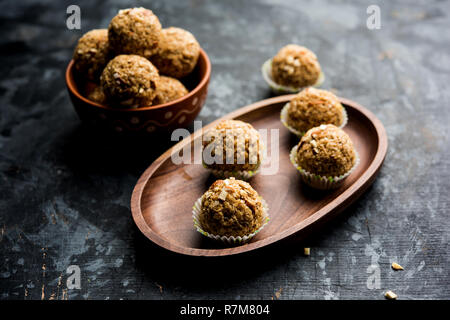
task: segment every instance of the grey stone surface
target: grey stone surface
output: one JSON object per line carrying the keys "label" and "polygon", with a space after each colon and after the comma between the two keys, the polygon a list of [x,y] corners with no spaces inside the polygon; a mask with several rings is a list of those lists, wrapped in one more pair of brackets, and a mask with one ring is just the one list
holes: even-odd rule
{"label": "grey stone surface", "polygon": [[[213,70],[208,98],[199,118],[206,123],[233,110],[272,95],[260,75],[260,65],[286,43],[301,43],[317,53],[326,75],[324,86],[371,109],[385,125],[390,145],[385,164],[373,186],[341,217],[301,244],[274,252],[269,251],[251,258],[245,256],[218,260],[203,260],[176,256],[154,247],[133,225],[129,203],[132,190],[140,174],[170,144],[163,139],[146,141],[146,150],[101,141],[84,130],[73,109],[65,87],[63,74],[77,39],[87,30],[106,26],[118,9],[130,6],[126,1],[87,1],[79,3],[82,13],[82,31],[72,31],[65,28],[66,7],[76,1],[0,1],[0,229],[0,299],[213,299],[220,298],[243,299],[382,299],[385,290],[393,290],[402,299],[449,299],[450,161],[449,126],[450,116],[450,29],[449,1],[270,1],[140,1],[141,5],[155,11],[164,26],[178,26],[188,29],[195,35],[212,60]],[[368,30],[366,8],[373,3],[380,5],[382,26],[380,30]],[[66,289],[66,267],[77,264],[81,270],[81,289]],[[397,273],[389,267],[394,260],[406,269]],[[303,246],[311,246],[311,257],[303,256]],[[379,287],[372,281],[379,271]]]}

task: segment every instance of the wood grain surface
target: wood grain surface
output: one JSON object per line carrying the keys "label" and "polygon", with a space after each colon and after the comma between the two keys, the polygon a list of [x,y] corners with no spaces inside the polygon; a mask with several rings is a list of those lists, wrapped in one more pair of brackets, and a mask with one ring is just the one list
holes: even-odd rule
{"label": "wood grain surface", "polygon": [[[132,196],[131,207],[134,220],[141,231],[153,242],[169,250],[183,254],[197,256],[222,256],[246,252],[266,246],[301,232],[305,228],[313,225],[323,218],[341,211],[353,202],[372,183],[384,160],[387,150],[387,137],[383,125],[370,111],[354,102],[346,99],[340,99],[349,114],[349,122],[344,128],[351,138],[360,157],[360,164],[338,189],[329,191],[314,190],[301,183],[299,175],[289,159],[290,150],[298,143],[298,138],[290,133],[280,122],[280,109],[295,95],[287,95],[258,102],[227,115],[188,137],[167,151],[154,162],[139,179]],[[257,129],[268,130],[266,142],[267,153],[274,162],[265,164],[276,169],[268,174],[261,173],[251,179],[250,183],[268,203],[271,220],[268,225],[247,244],[228,248],[203,236],[195,230],[192,220],[192,206],[215,179],[202,165],[194,163],[196,147],[201,145],[202,134],[224,119],[232,119],[243,120],[251,124]],[[178,154],[186,148],[190,149],[190,163],[174,164],[172,160],[172,154]],[[278,136],[274,142],[270,135],[274,130]]]}

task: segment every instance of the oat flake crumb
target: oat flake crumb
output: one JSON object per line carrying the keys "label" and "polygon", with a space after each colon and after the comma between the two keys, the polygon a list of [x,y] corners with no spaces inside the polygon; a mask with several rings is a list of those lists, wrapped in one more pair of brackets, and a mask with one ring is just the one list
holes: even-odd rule
{"label": "oat flake crumb", "polygon": [[395,262],[393,262],[392,265],[391,265],[394,270],[404,270],[404,268],[400,265]]}
{"label": "oat flake crumb", "polygon": [[386,298],[392,300],[396,300],[398,296],[393,292],[389,290],[389,291],[386,292],[385,295]]}

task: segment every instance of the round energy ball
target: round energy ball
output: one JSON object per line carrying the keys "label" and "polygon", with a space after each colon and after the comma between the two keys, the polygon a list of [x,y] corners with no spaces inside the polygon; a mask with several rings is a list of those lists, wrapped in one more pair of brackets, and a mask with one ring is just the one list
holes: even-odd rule
{"label": "round energy ball", "polygon": [[203,161],[206,168],[211,169],[234,172],[235,171],[256,171],[260,166],[262,159],[262,144],[259,132],[250,124],[242,121],[234,120],[224,120],[214,128],[210,130],[204,135],[202,143],[203,145]]}
{"label": "round energy ball", "polygon": [[94,88],[90,90],[87,94],[87,98],[92,101],[100,104],[104,104],[106,103],[106,99],[105,95],[101,86],[95,86]]}
{"label": "round energy ball", "polygon": [[265,214],[262,199],[256,191],[247,182],[231,178],[224,180],[216,180],[205,193],[202,198],[201,212],[199,216],[199,221],[204,231],[214,235],[227,236],[244,236],[252,233],[259,229],[264,222]]}
{"label": "round energy ball", "polygon": [[197,63],[200,51],[200,46],[195,37],[189,32],[180,28],[171,27],[162,30],[162,35],[161,40],[155,55],[151,57],[151,60],[162,74],[176,78],[181,78],[191,73]]}
{"label": "round energy ball", "polygon": [[276,54],[272,60],[272,77],[275,82],[281,85],[296,88],[300,88],[313,85],[317,82],[321,73],[321,68],[315,54],[307,48],[293,44],[291,44],[284,47]]}
{"label": "round energy ball", "polygon": [[329,177],[341,176],[350,170],[354,165],[356,161],[356,153],[352,142],[349,136],[341,129],[333,125],[322,125],[308,130],[299,143],[297,149],[297,162],[301,168],[313,174]]}
{"label": "round energy ball", "polygon": [[287,124],[300,132],[305,132],[310,129],[318,126],[322,124],[333,124],[336,126],[341,126],[344,121],[344,109],[338,98],[331,92],[324,90],[312,88],[307,88],[303,90],[290,100],[287,113]]}
{"label": "round energy ball", "polygon": [[81,75],[92,81],[98,82],[100,75],[110,58],[110,50],[108,40],[108,33],[106,29],[94,29],[84,34],[79,40],[73,54],[74,66],[76,71]]}
{"label": "round energy ball", "polygon": [[101,86],[109,103],[114,106],[119,106],[133,108],[150,106],[156,95],[156,89],[159,78],[158,70],[154,67],[152,63],[145,58],[137,55],[119,55],[110,61],[105,68],[101,76]]}
{"label": "round energy ball", "polygon": [[162,27],[158,18],[152,11],[141,7],[142,8],[132,8],[121,10],[119,12],[111,21],[108,28],[108,35],[111,46],[116,54],[137,54],[145,57],[149,57],[155,52],[160,40]]}
{"label": "round energy ball", "polygon": [[175,100],[188,94],[188,91],[182,83],[178,80],[174,78],[164,76],[160,76],[160,79],[157,86],[156,91],[156,96],[153,101],[153,105],[163,104]]}

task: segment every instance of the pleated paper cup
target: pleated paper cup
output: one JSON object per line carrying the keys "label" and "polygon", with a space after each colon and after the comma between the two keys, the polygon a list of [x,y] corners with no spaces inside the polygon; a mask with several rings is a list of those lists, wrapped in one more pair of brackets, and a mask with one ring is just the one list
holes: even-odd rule
{"label": "pleated paper cup", "polygon": [[[296,93],[309,86],[296,88],[282,85],[278,84],[273,80],[272,75],[272,59],[268,59],[262,66],[261,69],[262,75],[264,79],[273,91],[274,93],[279,94]],[[318,79],[316,83],[311,86],[316,87],[321,86],[325,79],[325,76],[323,72],[321,72]]]}
{"label": "pleated paper cup", "polygon": [[311,173],[301,168],[297,161],[297,150],[298,146],[294,146],[290,153],[290,158],[291,162],[294,166],[299,172],[301,176],[302,181],[311,187],[316,189],[325,190],[334,189],[340,186],[346,177],[347,177],[351,174],[360,163],[360,159],[358,154],[355,149],[356,158],[355,163],[352,168],[343,175],[331,177],[332,176],[322,176]]}
{"label": "pleated paper cup", "polygon": [[[287,120],[288,118],[288,111],[290,104],[290,102],[289,102],[285,104],[280,113],[280,119],[284,126],[292,133],[296,135],[301,138],[306,132],[307,131],[300,131],[294,128],[289,125]],[[348,115],[346,110],[344,106],[343,107],[343,121],[339,128],[341,128],[345,127],[348,122]]]}
{"label": "pleated paper cup", "polygon": [[242,236],[236,236],[238,237],[230,236],[223,236],[211,234],[203,230],[199,219],[202,209],[202,196],[194,204],[192,213],[194,226],[198,232],[205,236],[214,240],[222,242],[226,244],[232,245],[236,245],[243,244],[247,242],[262,230],[270,220],[268,213],[269,209],[266,201],[262,198],[263,211],[264,213],[263,222],[260,228],[259,228],[253,233]]}

